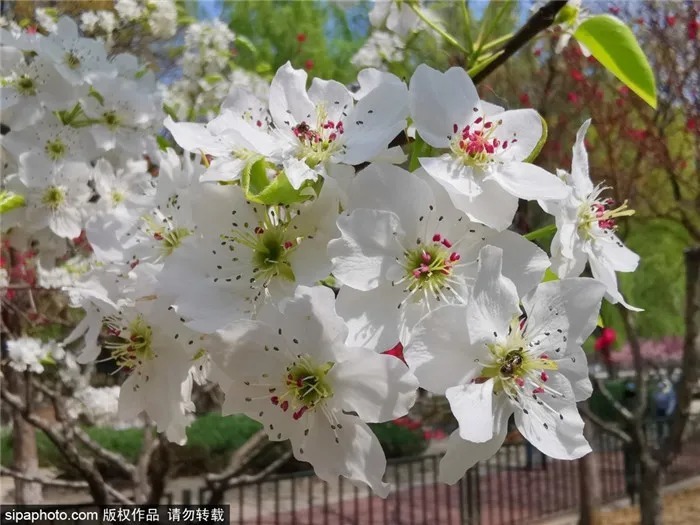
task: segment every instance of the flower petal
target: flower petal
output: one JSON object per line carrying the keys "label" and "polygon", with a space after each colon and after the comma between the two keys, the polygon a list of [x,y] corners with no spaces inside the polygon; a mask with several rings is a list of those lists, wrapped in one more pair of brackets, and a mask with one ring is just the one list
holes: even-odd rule
{"label": "flower petal", "polygon": [[460,128],[466,124],[474,113],[473,108],[480,108],[479,96],[473,83],[463,68],[454,67],[442,73],[421,63],[416,69],[410,81],[409,92],[410,113],[420,136],[429,144],[434,147],[443,148],[449,145],[456,123]]}
{"label": "flower petal", "polygon": [[334,404],[347,411],[354,411],[363,421],[372,423],[389,421],[405,415],[414,403],[417,395],[418,381],[402,361],[392,356],[379,354],[363,348],[351,348],[351,359],[338,363],[331,369],[328,376],[334,387]]}
{"label": "flower petal", "polygon": [[514,196],[527,200],[548,199],[564,199],[570,191],[566,184],[554,175],[535,165],[521,162],[509,162],[498,167],[491,176],[502,188]]}
{"label": "flower petal", "polygon": [[493,413],[492,400],[494,396],[493,392],[495,380],[491,379],[481,383],[469,383],[448,388],[445,393],[450,405],[451,410],[459,425],[459,434],[462,439],[478,443],[488,442],[493,436]]}
{"label": "flower petal", "polygon": [[277,71],[270,85],[269,98],[269,110],[276,126],[281,129],[290,129],[303,122],[313,126],[316,122],[316,109],[306,92],[307,73],[302,70],[295,70],[288,61]]}

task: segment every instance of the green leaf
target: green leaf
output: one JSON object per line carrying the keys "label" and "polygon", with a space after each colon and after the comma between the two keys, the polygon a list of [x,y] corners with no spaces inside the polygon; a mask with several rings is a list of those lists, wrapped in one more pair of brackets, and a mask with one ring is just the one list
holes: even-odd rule
{"label": "green leaf", "polygon": [[224,79],[221,75],[217,74],[210,74],[205,76],[204,75],[204,79],[207,83],[212,85],[220,82]]}
{"label": "green leaf", "polygon": [[279,171],[271,181],[267,173],[267,162],[262,158],[258,157],[250,160],[243,171],[241,178],[241,185],[249,201],[267,205],[290,204],[301,202],[310,199],[313,193],[310,189],[311,181],[303,184],[299,190],[294,189],[283,171]]}
{"label": "green leaf", "polygon": [[640,47],[632,30],[614,16],[604,14],[591,17],[583,21],[575,32],[574,37],[582,44],[588,48],[593,56],[608,70],[652,107],[657,108],[657,95],[654,75],[650,65],[644,53]]}
{"label": "green leaf", "polygon": [[167,139],[164,137],[160,135],[156,137],[156,140],[160,149],[164,151],[168,148],[173,148],[173,144]]}
{"label": "green leaf", "polygon": [[525,160],[524,162],[532,163],[537,158],[543,147],[548,137],[548,127],[546,122],[544,118],[540,116],[540,118],[542,125],[542,134],[538,142],[530,154]]}
{"label": "green leaf", "polygon": [[1,215],[12,210],[25,205],[25,200],[23,196],[6,190],[0,190],[0,215]]}
{"label": "green leaf", "polygon": [[254,43],[250,39],[245,36],[241,35],[237,35],[235,39],[234,43],[237,47],[246,49],[256,58],[258,54],[258,51]]}
{"label": "green leaf", "polygon": [[420,165],[419,158],[422,157],[430,156],[431,147],[425,143],[423,139],[416,132],[415,140],[412,141],[412,147],[409,164],[408,170],[412,172],[416,170]]}

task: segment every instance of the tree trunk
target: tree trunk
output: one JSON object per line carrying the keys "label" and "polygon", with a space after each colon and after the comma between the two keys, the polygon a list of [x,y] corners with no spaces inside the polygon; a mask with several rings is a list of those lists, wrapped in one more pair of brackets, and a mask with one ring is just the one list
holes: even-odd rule
{"label": "tree trunk", "polygon": [[[14,470],[30,476],[38,475],[38,456],[36,440],[36,431],[32,425],[25,420],[19,412],[13,410],[13,428],[12,432],[13,462]],[[20,504],[38,504],[42,502],[42,488],[40,483],[25,481],[15,478],[15,503]],[[28,384],[23,380],[21,374],[8,368],[6,375],[10,391],[21,397],[27,406],[31,408],[31,400],[26,398],[32,396],[27,388]]]}
{"label": "tree trunk", "polygon": [[[579,525],[602,525],[602,518],[600,510],[600,504],[602,497],[601,475],[598,454],[595,451],[584,456],[578,460],[580,506]],[[592,423],[588,421],[584,428],[584,434],[594,450],[595,448],[594,435]]]}
{"label": "tree trunk", "polygon": [[663,503],[662,498],[661,489],[663,485],[663,472],[658,463],[649,461],[642,461],[640,466],[641,472],[640,502],[641,520],[641,525],[662,525],[662,507]]}

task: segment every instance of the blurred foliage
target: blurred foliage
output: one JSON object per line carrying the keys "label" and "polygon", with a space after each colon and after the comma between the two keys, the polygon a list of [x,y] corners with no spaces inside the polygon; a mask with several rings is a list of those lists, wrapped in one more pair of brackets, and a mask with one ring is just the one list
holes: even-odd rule
{"label": "blurred foliage", "polygon": [[356,11],[343,9],[333,3],[304,1],[293,2],[283,1],[242,0],[224,3],[223,20],[229,19],[231,28],[237,36],[246,38],[237,43],[235,61],[240,67],[271,78],[275,71],[289,60],[294,67],[309,70],[310,76],[333,79],[346,84],[355,80],[357,71],[350,63],[350,59],[361,44],[352,29],[354,17],[366,14],[367,9]]}

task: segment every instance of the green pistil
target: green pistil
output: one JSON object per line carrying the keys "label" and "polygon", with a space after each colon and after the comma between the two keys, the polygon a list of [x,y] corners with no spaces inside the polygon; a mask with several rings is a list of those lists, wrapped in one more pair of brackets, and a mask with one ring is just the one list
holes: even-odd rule
{"label": "green pistil", "polygon": [[423,288],[435,288],[439,289],[445,286],[451,273],[450,252],[439,244],[433,244],[431,245],[422,245],[413,250],[406,252],[405,267],[407,280],[410,282],[409,289],[412,290]]}
{"label": "green pistil", "polygon": [[121,120],[118,116],[115,111],[108,111],[103,114],[103,121],[105,125],[111,129],[115,129],[120,126]]}
{"label": "green pistil", "polygon": [[295,278],[288,259],[289,250],[294,247],[296,243],[287,239],[285,228],[280,226],[273,226],[256,235],[255,242],[252,247],[253,251],[253,267],[258,269],[261,276],[267,279],[277,276],[280,276],[293,282]]}
{"label": "green pistil", "polygon": [[286,383],[288,388],[287,393],[297,402],[296,404],[308,409],[313,408],[323,401],[333,396],[333,390],[327,380],[327,375],[333,366],[333,362],[327,362],[320,365],[315,364],[309,357],[304,357],[298,362],[287,368],[287,372]]}
{"label": "green pistil", "polygon": [[27,96],[31,96],[36,95],[36,85],[33,79],[26,75],[22,75],[15,81],[15,85],[18,92],[22,95]]}
{"label": "green pistil", "polygon": [[76,68],[80,67],[81,62],[78,56],[72,52],[68,52],[65,57],[65,61],[69,68],[73,70],[78,69]]}
{"label": "green pistil", "polygon": [[152,346],[152,329],[140,315],[122,331],[119,342],[108,342],[105,346],[111,350],[111,354],[118,366],[130,369],[132,369],[146,361],[152,360],[155,356]]}
{"label": "green pistil", "polygon": [[65,193],[60,187],[52,186],[47,188],[42,196],[42,202],[45,206],[54,211],[58,209],[65,201]]}
{"label": "green pistil", "polygon": [[161,242],[161,246],[165,255],[167,256],[171,255],[176,248],[179,247],[184,239],[191,234],[190,230],[184,227],[179,227],[168,230],[157,231],[153,234],[155,239]]}
{"label": "green pistil", "polygon": [[54,160],[58,160],[66,155],[67,149],[66,145],[58,138],[52,141],[48,141],[45,145],[45,151],[48,157]]}

